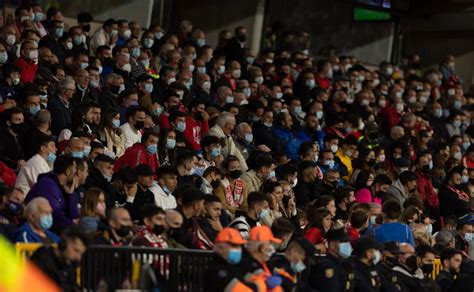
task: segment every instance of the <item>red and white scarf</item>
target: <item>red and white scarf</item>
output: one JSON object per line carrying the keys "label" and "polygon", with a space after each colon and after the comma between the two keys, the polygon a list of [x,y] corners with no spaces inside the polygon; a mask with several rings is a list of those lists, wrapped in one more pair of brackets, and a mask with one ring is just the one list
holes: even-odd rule
{"label": "red and white scarf", "polygon": [[230,183],[228,179],[224,179],[222,182],[223,187],[224,185],[225,196],[226,202],[232,207],[236,207],[236,208],[240,207],[243,202],[243,183],[241,179],[237,178],[234,182],[234,188],[233,192]]}

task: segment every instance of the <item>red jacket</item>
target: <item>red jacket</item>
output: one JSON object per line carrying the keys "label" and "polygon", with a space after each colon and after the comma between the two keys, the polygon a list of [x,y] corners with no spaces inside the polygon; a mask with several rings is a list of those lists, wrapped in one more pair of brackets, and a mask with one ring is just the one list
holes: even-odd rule
{"label": "red jacket", "polygon": [[315,79],[316,82],[318,86],[319,87],[326,90],[330,88],[331,86],[331,81],[327,78],[323,78],[318,74],[316,74]]}
{"label": "red jacket", "polygon": [[194,151],[200,151],[201,149],[200,142],[202,138],[206,133],[209,130],[208,121],[198,121],[193,118],[189,116],[186,119],[186,127],[184,133],[184,137],[186,141],[187,146],[191,148]]}
{"label": "red jacket", "polygon": [[15,184],[16,179],[16,175],[14,171],[7,166],[2,162],[0,162],[0,180],[4,182],[8,187],[13,188]]}
{"label": "red jacket", "polygon": [[16,63],[16,65],[20,67],[20,79],[23,84],[28,82],[32,82],[34,80],[38,65],[30,61],[27,61],[22,58],[19,58]]}
{"label": "red jacket", "polygon": [[160,129],[170,129],[171,127],[169,121],[169,114],[167,112],[163,112],[159,117],[159,123]]}
{"label": "red jacket", "polygon": [[311,244],[315,245],[323,243],[325,243],[325,238],[324,238],[322,233],[319,229],[315,227],[311,227],[304,232],[304,238],[310,242]]}
{"label": "red jacket", "polygon": [[392,107],[391,106],[387,106],[383,108],[380,111],[378,116],[380,120],[382,129],[385,132],[389,132],[392,127],[396,126],[399,122],[400,118],[400,114]]}
{"label": "red jacket", "polygon": [[431,207],[435,209],[439,209],[439,199],[436,193],[435,192],[430,178],[421,173],[422,172],[417,171],[416,174],[418,179],[417,181],[418,187],[418,191],[423,201],[425,202]]}
{"label": "red jacket", "polygon": [[354,227],[351,227],[347,228],[347,233],[350,239],[351,244],[355,244],[354,243],[357,239],[361,237],[359,231],[357,231]]}
{"label": "red jacket", "polygon": [[144,146],[140,143],[135,143],[132,147],[128,148],[125,152],[116,162],[114,166],[114,172],[116,172],[125,166],[129,166],[133,168],[141,164],[146,164],[150,166],[154,171],[159,167],[159,163],[156,154],[149,154]]}

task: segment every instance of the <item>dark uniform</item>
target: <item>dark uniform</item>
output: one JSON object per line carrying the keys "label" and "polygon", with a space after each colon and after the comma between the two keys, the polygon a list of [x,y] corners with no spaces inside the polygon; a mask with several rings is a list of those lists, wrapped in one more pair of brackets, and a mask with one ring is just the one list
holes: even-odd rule
{"label": "dark uniform", "polygon": [[353,267],[355,274],[355,284],[354,291],[361,292],[374,292],[381,291],[381,283],[380,278],[376,269],[374,265],[368,265],[362,262],[356,258],[351,259]]}
{"label": "dark uniform", "polygon": [[282,283],[281,285],[284,291],[293,291],[296,286],[296,281],[297,279],[296,275],[291,268],[291,264],[289,260],[283,255],[279,254],[272,257],[268,263],[268,267],[270,271],[274,274],[279,274],[282,278]]}
{"label": "dark uniform", "polygon": [[340,257],[330,253],[323,259],[312,269],[311,274],[308,280],[310,287],[319,291],[329,291],[333,292],[346,291],[353,291],[355,278],[355,274],[352,270],[351,265]]}
{"label": "dark uniform", "polygon": [[412,292],[417,292],[420,287],[420,279],[413,276],[411,272],[404,267],[399,265],[397,265],[394,269],[395,272],[402,287],[402,291]]}
{"label": "dark uniform", "polygon": [[223,291],[227,288],[233,284],[232,281],[237,281],[244,282],[239,279],[238,274],[238,270],[237,266],[229,263],[221,257],[215,254],[212,261],[209,265],[207,271],[205,275],[204,287],[204,291],[214,292],[213,291],[219,292]]}
{"label": "dark uniform", "polygon": [[448,271],[442,270],[436,279],[436,281],[441,288],[442,291],[450,291],[450,290],[453,285],[455,277],[452,273]]}
{"label": "dark uniform", "polygon": [[474,262],[470,261],[462,262],[460,274],[455,280],[451,290],[453,292],[465,292],[470,291],[468,292],[474,291]]}
{"label": "dark uniform", "polygon": [[401,291],[402,288],[400,284],[396,273],[393,271],[391,266],[386,263],[382,262],[375,266],[377,270],[380,278],[381,286],[381,290],[385,292],[394,292]]}

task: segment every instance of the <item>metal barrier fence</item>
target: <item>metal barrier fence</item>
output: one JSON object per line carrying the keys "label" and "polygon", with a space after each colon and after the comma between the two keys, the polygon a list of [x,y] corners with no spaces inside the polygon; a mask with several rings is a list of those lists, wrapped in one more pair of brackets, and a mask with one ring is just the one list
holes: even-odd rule
{"label": "metal barrier fence", "polygon": [[[122,289],[126,290],[155,291],[177,291],[203,291],[205,275],[212,257],[212,252],[199,250],[173,249],[159,249],[143,247],[121,247],[99,246],[90,246],[83,258],[78,280],[86,291],[113,291]],[[17,253],[24,258],[29,257],[41,244],[16,244]],[[432,276],[434,280],[440,272],[441,266],[440,260],[436,258]],[[302,281],[310,274],[311,266],[307,265]],[[319,260],[324,256],[318,255]]]}
{"label": "metal barrier fence", "polygon": [[90,291],[114,291],[118,289],[138,289],[144,291],[151,291],[157,288],[161,291],[203,291],[203,285],[204,275],[212,258],[212,252],[197,250],[169,249],[157,249],[137,247],[125,247],[113,248],[106,246],[90,246],[84,257],[81,268],[81,277],[82,287]]}

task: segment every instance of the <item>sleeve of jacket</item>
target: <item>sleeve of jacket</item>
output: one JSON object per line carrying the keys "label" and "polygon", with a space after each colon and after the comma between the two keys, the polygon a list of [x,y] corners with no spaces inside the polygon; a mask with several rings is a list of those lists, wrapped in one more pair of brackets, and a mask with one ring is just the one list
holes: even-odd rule
{"label": "sleeve of jacket", "polygon": [[239,160],[241,164],[241,168],[242,172],[244,172],[248,170],[248,167],[245,159],[240,151],[235,144],[236,143],[232,140],[234,139],[228,139],[229,146],[228,144],[230,154],[236,156]]}

